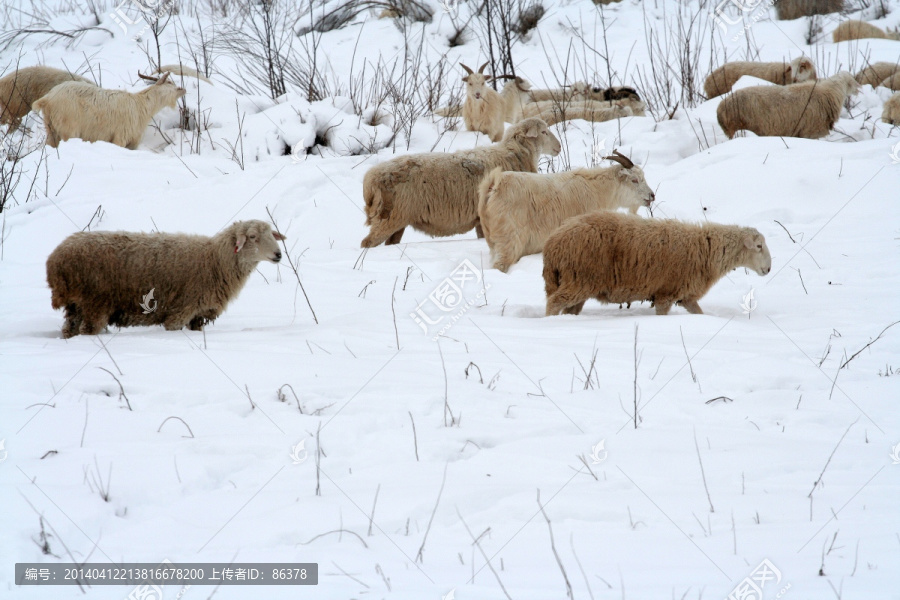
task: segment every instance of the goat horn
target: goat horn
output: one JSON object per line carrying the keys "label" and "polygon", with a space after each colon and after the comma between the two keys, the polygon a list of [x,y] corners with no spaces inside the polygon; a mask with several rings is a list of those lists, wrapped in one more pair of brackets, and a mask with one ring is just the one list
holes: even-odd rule
{"label": "goat horn", "polygon": [[138,73],[137,73],[139,77],[145,80],[156,82],[159,78],[146,75],[143,74],[138,71]]}
{"label": "goat horn", "polygon": [[157,84],[161,84],[165,83],[171,74],[171,73],[167,71],[162,76],[157,82]]}
{"label": "goat horn", "polygon": [[460,63],[460,64],[465,71],[470,75],[474,73],[473,70],[464,64],[462,63]]}
{"label": "goat horn", "polygon": [[494,79],[517,79],[517,76],[509,74],[500,74],[502,75],[498,75],[494,76]]}
{"label": "goat horn", "polygon": [[478,72],[479,74],[483,73],[483,71],[485,68],[489,63],[489,62],[490,61],[486,62],[482,65],[479,67]]}
{"label": "goat horn", "polygon": [[620,164],[626,169],[634,168],[634,163],[627,157],[622,154],[617,150],[613,150],[613,155],[604,157],[604,159],[611,160]]}

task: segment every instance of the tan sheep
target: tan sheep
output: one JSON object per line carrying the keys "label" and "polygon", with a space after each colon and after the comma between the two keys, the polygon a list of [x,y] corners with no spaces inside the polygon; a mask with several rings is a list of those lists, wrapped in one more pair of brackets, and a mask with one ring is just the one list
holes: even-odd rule
{"label": "tan sheep", "polygon": [[[521,120],[523,108],[529,101],[528,93],[531,87],[527,81],[520,77],[514,77],[511,81],[507,82],[500,93],[504,103],[504,121],[508,123],[515,123]],[[502,77],[512,77],[510,76],[499,76]]]}
{"label": "tan sheep", "polygon": [[52,308],[65,310],[64,339],[81,334],[98,334],[107,326],[164,325],[167,330],[177,330],[187,326],[196,331],[218,317],[238,294],[260,261],[280,262],[281,254],[276,241],[286,239],[263,221],[252,220],[234,223],[213,237],[183,234],[112,232],[81,232],[69,236],[51,253],[47,261],[47,280],[52,292]]}
{"label": "tan sheep", "polygon": [[105,141],[130,149],[136,149],[152,117],[164,107],[174,108],[178,99],[185,94],[185,90],[167,81],[170,74],[166,73],[152,85],[136,93],[105,89],[81,82],[71,82],[58,85],[45,96],[34,102],[33,109],[42,113],[47,133],[47,145],[56,148],[60,142],[73,138],[80,138],[88,142]]}
{"label": "tan sheep", "polygon": [[617,151],[612,156],[604,157],[620,164],[609,167],[582,168],[560,173],[540,174],[517,172],[503,172],[498,166],[479,185],[479,215],[486,241],[490,248],[493,268],[505,272],[523,256],[540,252],[549,236],[568,218],[596,210],[613,210],[624,208],[635,214],[640,206],[650,206],[655,196],[645,179],[642,169]]}
{"label": "tan sheep", "polygon": [[619,118],[634,116],[645,116],[644,102],[629,100],[619,100],[611,102],[604,102],[594,101],[561,103],[553,101],[543,101],[526,105],[523,111],[523,118],[538,117],[544,120],[549,126],[566,120],[581,119],[594,122],[601,122]]}
{"label": "tan sheep", "polygon": [[539,154],[557,155],[561,149],[560,142],[540,119],[527,119],[509,127],[500,143],[452,153],[430,153],[401,156],[370,168],[364,176],[363,191],[369,233],[361,242],[361,247],[374,247],[382,243],[395,244],[399,242],[407,225],[433,236],[447,236],[466,232],[475,227],[479,237],[483,237],[478,219],[478,185],[486,174],[496,167],[509,171],[537,172]]}
{"label": "tan sheep", "polygon": [[545,243],[543,258],[543,275],[547,300],[546,315],[579,314],[586,300],[593,298],[606,303],[653,302],[658,315],[666,315],[674,303],[681,303],[690,313],[703,314],[698,302],[720,278],[737,267],[747,267],[762,276],[771,272],[771,257],[764,238],[756,229],[710,223],[698,225],[671,220],[643,219],[635,215],[600,211],[568,219]]}
{"label": "tan sheep", "polygon": [[893,125],[900,125],[900,93],[894,93],[885,103],[883,109],[882,120],[886,123]]}
{"label": "tan sheep", "polygon": [[827,79],[785,86],[758,86],[737,90],[721,101],[717,108],[718,122],[728,137],[732,138],[738,130],[748,130],[759,136],[784,136],[816,139],[827,135],[839,117],[846,97],[858,91],[859,85],[849,72],[842,72]]}
{"label": "tan sheep", "polygon": [[35,66],[19,69],[12,72],[0,79],[0,124],[9,124],[11,132],[17,129],[23,117],[31,111],[34,102],[49,92],[56,86],[62,83],[75,81],[93,85],[89,80],[66,71],[44,66]]}
{"label": "tan sheep", "polygon": [[589,100],[588,94],[590,87],[586,82],[579,81],[569,85],[554,89],[533,89],[529,91],[528,97],[528,101],[533,103],[538,102],[549,101],[562,102],[576,100]]}
{"label": "tan sheep", "polygon": [[886,79],[879,84],[880,86],[885,87],[893,91],[900,91],[900,70],[891,76]]}
{"label": "tan sheep", "polygon": [[816,79],[817,75],[815,67],[809,58],[801,56],[788,63],[780,62],[729,62],[714,70],[706,79],[704,83],[704,90],[708,99],[720,96],[730,91],[735,83],[743,76],[748,75],[780,85],[787,85]]}
{"label": "tan sheep", "polygon": [[840,12],[844,9],[844,0],[777,0],[774,3],[778,20],[792,20],[807,16]]}
{"label": "tan sheep", "polygon": [[856,81],[861,85],[869,85],[876,87],[884,81],[892,76],[900,70],[900,63],[882,62],[877,62],[866,67],[856,74]]}
{"label": "tan sheep", "polygon": [[484,133],[495,143],[503,138],[504,130],[505,104],[499,93],[487,86],[487,82],[491,80],[492,76],[481,73],[488,63],[486,62],[479,69],[477,73],[465,65],[460,63],[468,74],[462,78],[466,83],[467,96],[462,108],[462,116],[467,129]]}
{"label": "tan sheep", "polygon": [[861,39],[897,39],[896,34],[891,34],[887,33],[878,27],[860,20],[848,20],[840,24],[833,32],[833,40],[835,43],[852,40]]}
{"label": "tan sheep", "polygon": [[154,73],[161,74],[168,72],[174,75],[185,77],[194,77],[207,83],[213,84],[211,80],[199,73],[196,69],[186,66],[178,64],[172,64],[168,65],[164,65],[155,70]]}

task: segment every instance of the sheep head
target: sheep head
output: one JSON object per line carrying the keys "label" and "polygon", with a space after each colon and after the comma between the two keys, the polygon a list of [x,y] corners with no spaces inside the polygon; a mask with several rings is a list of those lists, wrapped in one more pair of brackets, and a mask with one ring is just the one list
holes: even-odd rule
{"label": "sheep head", "polygon": [[577,81],[570,85],[563,87],[567,87],[571,88],[571,100],[586,100],[590,99],[590,87],[585,81]]}
{"label": "sheep head", "polygon": [[640,101],[641,99],[637,91],[633,88],[626,86],[617,86],[604,89],[597,87],[592,88],[592,92],[595,94],[602,93],[602,99],[607,101],[620,100],[627,100]]}
{"label": "sheep head", "polygon": [[138,75],[143,79],[154,82],[147,89],[140,92],[142,94],[146,93],[157,94],[162,106],[166,106],[170,108],[175,108],[177,100],[186,94],[186,90],[169,81],[170,72],[164,73],[161,77],[157,78],[144,75],[139,72]]}
{"label": "sheep head", "polygon": [[856,95],[859,91],[861,85],[853,75],[846,71],[842,71],[829,78],[836,80],[844,85],[845,92],[845,96]]}
{"label": "sheep head", "polygon": [[801,56],[791,62],[786,80],[796,83],[817,79],[817,73],[815,67],[810,59],[804,56]]}
{"label": "sheep head", "polygon": [[619,163],[620,167],[616,175],[619,185],[619,198],[626,200],[621,205],[629,207],[634,213],[640,205],[649,207],[655,199],[655,194],[646,182],[643,170],[628,158],[615,149],[612,155],[603,158]]}
{"label": "sheep head", "polygon": [[514,137],[527,145],[536,144],[541,154],[546,154],[552,156],[557,156],[561,150],[561,145],[559,140],[549,129],[547,125],[542,119],[535,117],[531,117],[520,121],[507,129],[503,139],[505,141]]}
{"label": "sheep head", "polygon": [[486,62],[479,68],[477,73],[462,63],[459,64],[469,73],[461,79],[467,83],[467,97],[477,100],[481,100],[484,95],[486,95],[488,88],[486,83],[492,79],[492,76],[483,74],[483,70],[489,64]]}
{"label": "sheep head", "polygon": [[763,276],[769,273],[771,269],[771,256],[764,237],[754,228],[743,228],[741,233],[742,235],[742,245],[740,259],[740,266],[754,270],[758,275]]}
{"label": "sheep head", "polygon": [[231,238],[235,253],[239,261],[254,264],[266,260],[277,264],[281,259],[282,255],[277,242],[286,239],[282,234],[272,230],[268,223],[258,220],[235,222],[230,228],[229,234]]}

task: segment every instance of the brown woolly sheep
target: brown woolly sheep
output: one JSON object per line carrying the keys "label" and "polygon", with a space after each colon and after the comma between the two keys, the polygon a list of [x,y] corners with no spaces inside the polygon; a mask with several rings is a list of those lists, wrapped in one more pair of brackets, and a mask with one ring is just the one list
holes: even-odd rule
{"label": "brown woolly sheep", "polygon": [[896,34],[891,34],[887,33],[878,27],[860,20],[848,20],[840,24],[833,32],[833,40],[835,43],[852,40],[861,39],[897,39]]}
{"label": "brown woolly sheep", "polygon": [[645,106],[643,102],[629,99],[624,99],[610,102],[589,101],[580,102],[576,101],[568,102],[544,101],[527,104],[523,110],[523,118],[538,117],[545,121],[549,126],[566,120],[581,119],[594,122],[601,122],[623,117],[638,116],[645,116]]}
{"label": "brown woolly sheep", "polygon": [[886,123],[893,125],[900,125],[900,93],[894,93],[885,103],[883,109],[882,120]]}
{"label": "brown woolly sheep", "polygon": [[816,79],[817,75],[815,67],[809,58],[801,56],[788,63],[778,62],[729,62],[714,70],[706,79],[704,83],[704,89],[708,100],[717,97],[730,91],[735,83],[743,76],[747,75],[759,78],[780,85],[787,85]]}
{"label": "brown woolly sheep", "polygon": [[97,334],[107,326],[164,325],[167,330],[177,330],[187,326],[194,331],[215,320],[238,294],[260,261],[280,262],[281,254],[276,241],[286,239],[263,221],[253,220],[234,223],[213,237],[185,234],[110,232],[75,233],[64,240],[50,255],[47,261],[47,280],[52,292],[52,308],[65,308],[64,339],[81,334]]}
{"label": "brown woolly sheep", "polygon": [[34,102],[49,92],[56,86],[62,83],[76,81],[94,85],[89,80],[66,71],[44,66],[34,66],[16,70],[0,79],[0,124],[9,124],[11,132],[17,129],[23,117],[31,111]]}
{"label": "brown woolly sheep", "polygon": [[756,229],[710,223],[698,225],[671,220],[643,219],[635,215],[611,212],[594,212],[570,219],[549,238],[544,247],[543,276],[547,298],[546,315],[579,314],[586,300],[594,298],[602,302],[624,304],[639,301],[652,301],[658,315],[666,315],[674,303],[681,303],[690,313],[703,314],[698,302],[720,278],[735,268],[746,267],[763,276],[771,270],[771,257],[764,238]]}
{"label": "brown woolly sheep", "polygon": [[184,77],[194,77],[205,82],[212,84],[211,80],[199,73],[196,69],[178,64],[172,64],[170,65],[164,65],[155,70],[154,73],[161,74],[168,72],[174,75]]}
{"label": "brown woolly sheep", "polygon": [[880,86],[885,87],[893,91],[900,91],[900,71],[899,71],[886,79],[879,84]]}
{"label": "brown woolly sheep", "polygon": [[503,172],[498,166],[479,185],[479,215],[486,241],[490,248],[493,268],[505,272],[523,256],[540,252],[549,236],[568,218],[596,210],[613,210],[624,208],[635,214],[640,206],[650,206],[656,195],[647,184],[642,169],[617,151],[605,158],[620,163],[611,167],[582,168],[560,173],[546,174]]}
{"label": "brown woolly sheep", "polygon": [[846,97],[858,91],[859,85],[849,72],[841,72],[829,78],[787,86],[759,86],[737,90],[721,101],[717,108],[717,120],[729,139],[739,130],[749,130],[759,136],[780,136],[816,139],[827,135],[839,117]]}
{"label": "brown woolly sheep", "polygon": [[501,142],[488,146],[448,153],[429,153],[401,156],[372,167],[364,175],[363,192],[369,233],[361,242],[361,247],[373,247],[383,243],[398,244],[407,225],[433,236],[448,236],[466,232],[475,227],[479,238],[483,237],[478,219],[478,186],[485,174],[496,167],[511,171],[537,172],[539,154],[559,155],[561,144],[541,119],[526,119],[510,127]]}
{"label": "brown woolly sheep", "polygon": [[869,85],[876,87],[887,79],[891,77],[900,70],[900,63],[882,62],[877,62],[866,67],[856,74],[855,79],[861,85]]}
{"label": "brown woolly sheep", "polygon": [[807,16],[833,13],[842,11],[844,7],[844,0],[778,0],[774,2],[778,20],[792,20]]}
{"label": "brown woolly sheep", "polygon": [[488,63],[482,65],[476,73],[464,64],[460,63],[468,74],[461,79],[466,82],[467,96],[462,108],[462,116],[467,129],[484,133],[494,142],[500,141],[503,137],[504,131],[505,103],[500,94],[486,85],[491,80],[493,76],[481,73]]}
{"label": "brown woolly sheep", "polygon": [[136,93],[99,88],[93,85],[80,82],[70,82],[61,84],[52,89],[48,94],[34,102],[33,109],[42,113],[47,133],[46,145],[56,148],[60,142],[73,138],[80,138],[88,142],[105,141],[130,149],[137,147],[152,117],[164,107],[174,108],[178,99],[185,94],[185,90],[167,81],[170,74],[166,73],[152,85]]}

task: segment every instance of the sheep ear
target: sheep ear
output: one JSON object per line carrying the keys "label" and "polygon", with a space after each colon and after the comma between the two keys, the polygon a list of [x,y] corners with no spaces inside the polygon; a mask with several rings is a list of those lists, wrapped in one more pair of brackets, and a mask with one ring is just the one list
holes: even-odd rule
{"label": "sheep ear", "polygon": [[236,233],[235,249],[234,253],[238,253],[243,247],[246,242],[247,238],[244,233]]}
{"label": "sheep ear", "polygon": [[755,248],[756,245],[755,240],[755,236],[751,233],[746,233],[743,238],[743,242],[746,248],[751,249]]}
{"label": "sheep ear", "polygon": [[276,240],[277,241],[282,241],[288,239],[283,235],[276,231],[273,231],[273,236]]}
{"label": "sheep ear", "polygon": [[540,125],[537,123],[533,123],[525,130],[524,134],[526,137],[533,138],[537,138],[540,134]]}

